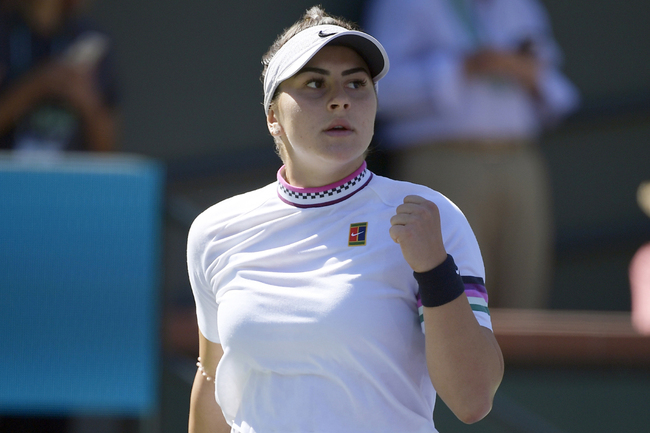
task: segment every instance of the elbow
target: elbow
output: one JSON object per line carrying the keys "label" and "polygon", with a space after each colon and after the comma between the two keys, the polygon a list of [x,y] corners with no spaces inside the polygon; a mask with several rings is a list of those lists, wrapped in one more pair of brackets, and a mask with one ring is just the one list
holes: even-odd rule
{"label": "elbow", "polygon": [[455,408],[450,408],[461,422],[468,424],[476,423],[486,417],[491,411],[493,403],[493,393],[482,393],[482,395],[478,394],[466,400],[462,404],[458,404]]}
{"label": "elbow", "polygon": [[492,408],[492,403],[491,401],[481,405],[476,405],[473,407],[469,407],[457,414],[456,414],[459,420],[466,424],[472,424],[480,421],[488,415]]}

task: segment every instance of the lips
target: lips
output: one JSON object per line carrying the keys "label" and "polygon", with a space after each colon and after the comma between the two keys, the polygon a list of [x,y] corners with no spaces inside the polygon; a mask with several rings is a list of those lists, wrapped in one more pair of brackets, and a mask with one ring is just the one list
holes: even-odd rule
{"label": "lips", "polygon": [[337,133],[350,132],[354,130],[349,123],[344,119],[335,119],[325,130],[325,132]]}

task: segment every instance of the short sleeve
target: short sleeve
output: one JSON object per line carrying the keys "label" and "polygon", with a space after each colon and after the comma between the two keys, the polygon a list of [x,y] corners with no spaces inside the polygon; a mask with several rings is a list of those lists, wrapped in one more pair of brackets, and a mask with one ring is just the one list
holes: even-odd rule
{"label": "short sleeve", "polygon": [[[478,323],[482,326],[492,330],[492,326],[488,303],[488,295],[485,282],[485,274],[484,265],[477,240],[467,220],[461,210],[444,196],[433,197],[433,201],[437,204],[440,211],[443,239],[446,251],[453,257],[464,285],[464,289],[471,308]],[[423,308],[418,298],[418,306],[422,328],[424,332],[423,316],[422,312]]]}
{"label": "short sleeve", "polygon": [[478,243],[471,227],[461,210],[447,199],[448,206],[441,212],[441,222],[443,226],[443,237],[447,252],[453,256],[464,284],[465,292],[471,308],[479,324],[487,328],[492,329],[490,314],[488,307],[488,294],[485,282],[485,271],[484,264]]}
{"label": "short sleeve", "polygon": [[216,343],[220,343],[217,323],[218,309],[218,305],[216,301],[216,294],[207,277],[207,253],[208,245],[204,223],[204,219],[199,216],[193,223],[188,235],[187,252],[187,261],[189,278],[196,306],[197,321],[199,329],[204,337],[210,341]]}

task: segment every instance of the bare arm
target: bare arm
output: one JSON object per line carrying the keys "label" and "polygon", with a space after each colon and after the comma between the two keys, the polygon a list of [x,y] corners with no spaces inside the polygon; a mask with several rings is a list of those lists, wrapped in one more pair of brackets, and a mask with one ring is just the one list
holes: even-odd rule
{"label": "bare arm", "polygon": [[231,433],[231,428],[226,422],[222,412],[215,399],[215,389],[214,378],[217,366],[223,354],[221,345],[208,341],[199,330],[199,355],[201,358],[201,362],[206,372],[213,380],[208,381],[198,370],[194,380],[191,393],[189,419],[188,433]]}
{"label": "bare arm", "polygon": [[[504,366],[500,349],[491,331],[479,325],[471,310],[467,297],[463,294],[453,301],[438,307],[424,308],[425,337],[427,365],[432,382],[441,398],[460,420],[467,423],[473,423],[485,417],[491,409],[494,395],[502,379]],[[443,262],[447,255],[442,238],[439,212],[436,205],[418,196],[407,196],[392,219],[390,233],[395,242],[399,243],[406,260],[415,272],[428,272]]]}
{"label": "bare arm", "polygon": [[76,105],[76,109],[82,120],[84,139],[87,146],[88,150],[99,151],[110,151],[115,150],[117,139],[117,116],[113,109],[105,105],[98,90],[92,81],[93,77],[89,71],[79,71],[77,74],[77,79],[74,84],[74,88],[70,89],[70,99]]}
{"label": "bare arm", "polygon": [[79,114],[82,122],[82,130],[88,150],[103,151],[109,151],[115,148],[117,124],[116,115],[113,110],[105,105],[101,95],[94,81],[93,68],[85,65],[70,65],[63,62],[54,60],[27,73],[8,89],[4,93],[0,98],[0,134],[6,133],[28,112],[46,98],[56,98],[64,101]]}
{"label": "bare arm", "polygon": [[539,86],[539,75],[541,68],[541,63],[534,55],[526,53],[490,50],[486,49],[477,52],[469,56],[465,60],[465,71],[467,75],[493,75],[503,77],[517,82],[528,91],[530,95],[537,99],[540,95]]}
{"label": "bare arm", "polygon": [[0,134],[4,134],[9,130],[35,105],[47,95],[46,85],[42,76],[42,70],[28,72],[25,76],[18,79],[17,82],[7,89],[0,98]]}
{"label": "bare arm", "polygon": [[491,410],[493,398],[502,379],[504,367],[501,351],[493,334],[489,329],[480,326],[473,315],[465,294],[453,301],[438,307],[424,309],[426,355],[428,368],[433,385],[442,399],[460,420],[466,423],[473,423],[485,417]]}

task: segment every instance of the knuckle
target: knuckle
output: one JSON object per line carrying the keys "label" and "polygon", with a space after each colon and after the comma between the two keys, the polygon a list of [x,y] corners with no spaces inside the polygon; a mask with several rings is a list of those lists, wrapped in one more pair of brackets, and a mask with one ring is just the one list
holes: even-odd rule
{"label": "knuckle", "polygon": [[435,214],[439,213],[439,209],[437,205],[436,204],[428,200],[424,202],[424,206],[428,209],[429,212],[437,213]]}

